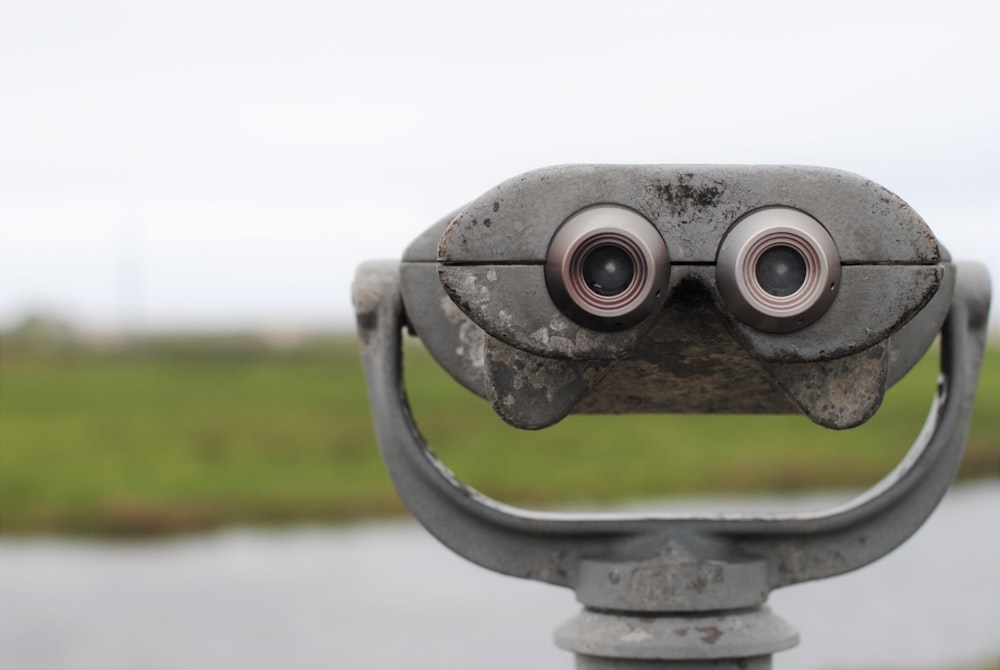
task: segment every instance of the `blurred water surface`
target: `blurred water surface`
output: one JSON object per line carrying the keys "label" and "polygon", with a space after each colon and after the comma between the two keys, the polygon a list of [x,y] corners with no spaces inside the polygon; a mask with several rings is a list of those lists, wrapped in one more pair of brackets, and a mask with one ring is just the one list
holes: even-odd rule
{"label": "blurred water surface", "polygon": [[[397,521],[343,527],[272,530],[241,529],[179,539],[122,543],[53,539],[5,539],[0,542],[0,667],[21,670],[218,669],[441,668],[571,668],[572,657],[551,645],[551,630],[578,610],[571,593],[558,588],[495,575],[452,555],[412,521]],[[948,668],[1000,658],[1000,481],[994,480],[956,487],[916,536],[888,557],[856,573],[773,593],[771,607],[801,629],[801,646],[776,656],[776,668]],[[827,497],[748,501],[747,508],[818,507],[829,501]],[[712,504],[689,500],[667,505],[684,511]]]}

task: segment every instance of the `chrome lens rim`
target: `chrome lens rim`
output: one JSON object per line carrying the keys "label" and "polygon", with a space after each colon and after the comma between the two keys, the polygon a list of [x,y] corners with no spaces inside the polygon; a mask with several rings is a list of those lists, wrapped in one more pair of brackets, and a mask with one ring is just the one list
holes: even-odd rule
{"label": "chrome lens rim", "polygon": [[[644,320],[661,305],[665,297],[669,272],[669,254],[662,236],[652,223],[635,211],[619,205],[595,205],[576,212],[561,225],[551,240],[546,259],[545,274],[549,292],[557,307],[576,322],[595,329],[608,330],[628,328]],[[584,277],[584,263],[591,253],[602,246],[611,246],[621,250],[628,256],[633,268],[632,278],[623,291],[613,295],[603,295],[593,290]]]}
{"label": "chrome lens rim", "polygon": [[[834,240],[820,222],[802,211],[785,207],[770,207],[752,212],[735,223],[721,244],[717,260],[717,281],[724,301],[734,315],[742,321],[759,330],[778,333],[791,332],[812,324],[825,313],[836,296],[840,283],[840,258]],[[774,295],[762,286],[757,276],[757,266],[765,252],[780,247],[787,247],[795,251],[803,260],[806,268],[804,281],[796,290],[785,296]]]}

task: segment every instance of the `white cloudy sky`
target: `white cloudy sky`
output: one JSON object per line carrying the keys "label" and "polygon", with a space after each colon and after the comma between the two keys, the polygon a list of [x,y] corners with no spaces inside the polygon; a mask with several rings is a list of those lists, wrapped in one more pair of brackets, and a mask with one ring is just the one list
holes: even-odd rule
{"label": "white cloudy sky", "polygon": [[576,162],[669,163],[798,163],[838,167],[871,177],[910,201],[957,257],[981,260],[1000,278],[1000,48],[998,3],[828,2],[472,2],[462,3],[135,0],[114,2],[0,1],[0,328],[38,311],[61,314],[88,328],[315,328],[350,324],[349,284],[356,264],[367,257],[393,257],[432,221],[508,177],[542,165]]}

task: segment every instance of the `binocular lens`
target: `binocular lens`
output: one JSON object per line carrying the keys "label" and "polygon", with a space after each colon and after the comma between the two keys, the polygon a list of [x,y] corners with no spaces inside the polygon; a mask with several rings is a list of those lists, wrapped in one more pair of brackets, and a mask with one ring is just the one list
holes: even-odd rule
{"label": "binocular lens", "polygon": [[840,258],[835,242],[823,225],[806,213],[792,208],[776,206],[763,208],[750,213],[735,223],[721,243],[716,263],[717,279],[720,293],[733,315],[745,323],[763,332],[786,333],[806,327],[821,317],[832,303],[839,287],[840,273]]}
{"label": "binocular lens", "polygon": [[613,296],[618,295],[625,291],[631,283],[635,273],[635,268],[631,258],[627,251],[618,246],[608,245],[602,245],[590,252],[582,262],[582,272],[584,280],[588,288],[597,294],[603,296]]}
{"label": "binocular lens", "polygon": [[669,255],[661,234],[651,222],[635,211],[618,205],[606,204],[591,206],[578,211],[562,223],[550,242],[545,265],[545,279],[551,297],[560,310],[579,324],[598,330],[618,330],[632,327],[650,316],[660,307],[665,299],[669,269]]}
{"label": "binocular lens", "polygon": [[788,246],[775,246],[763,252],[757,262],[755,270],[756,277],[762,289],[773,296],[782,297],[791,295],[801,288],[805,282],[807,273],[806,261],[799,252]]}

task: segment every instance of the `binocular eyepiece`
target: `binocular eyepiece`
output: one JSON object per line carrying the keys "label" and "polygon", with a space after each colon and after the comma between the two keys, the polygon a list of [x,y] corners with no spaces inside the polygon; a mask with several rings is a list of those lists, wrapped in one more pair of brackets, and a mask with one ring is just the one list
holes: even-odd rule
{"label": "binocular eyepiece", "polygon": [[811,324],[824,314],[836,296],[840,283],[840,257],[834,240],[820,222],[801,211],[783,207],[772,207],[752,212],[737,222],[722,241],[716,263],[717,279],[720,292],[732,312],[753,328],[766,332],[783,333],[795,331]]}
{"label": "binocular eyepiece", "polygon": [[575,213],[556,231],[548,250],[545,265],[546,284],[555,304],[568,316],[578,323],[602,330],[617,330],[632,326],[650,316],[662,303],[666,293],[670,264],[668,249],[660,234],[649,221],[633,210],[616,205],[596,205]]}
{"label": "binocular eyepiece", "polygon": [[[654,225],[640,214],[620,205],[593,205],[573,214],[562,224],[552,238],[545,261],[545,282],[555,304],[576,323],[600,330],[621,330],[637,324],[661,307],[670,281],[670,248]],[[750,213],[735,223],[719,247],[716,265],[718,288],[732,312],[754,329],[775,333],[793,332],[812,323],[824,313],[837,294],[840,276],[840,257],[833,239],[820,222],[801,211],[785,207],[768,207]]]}

